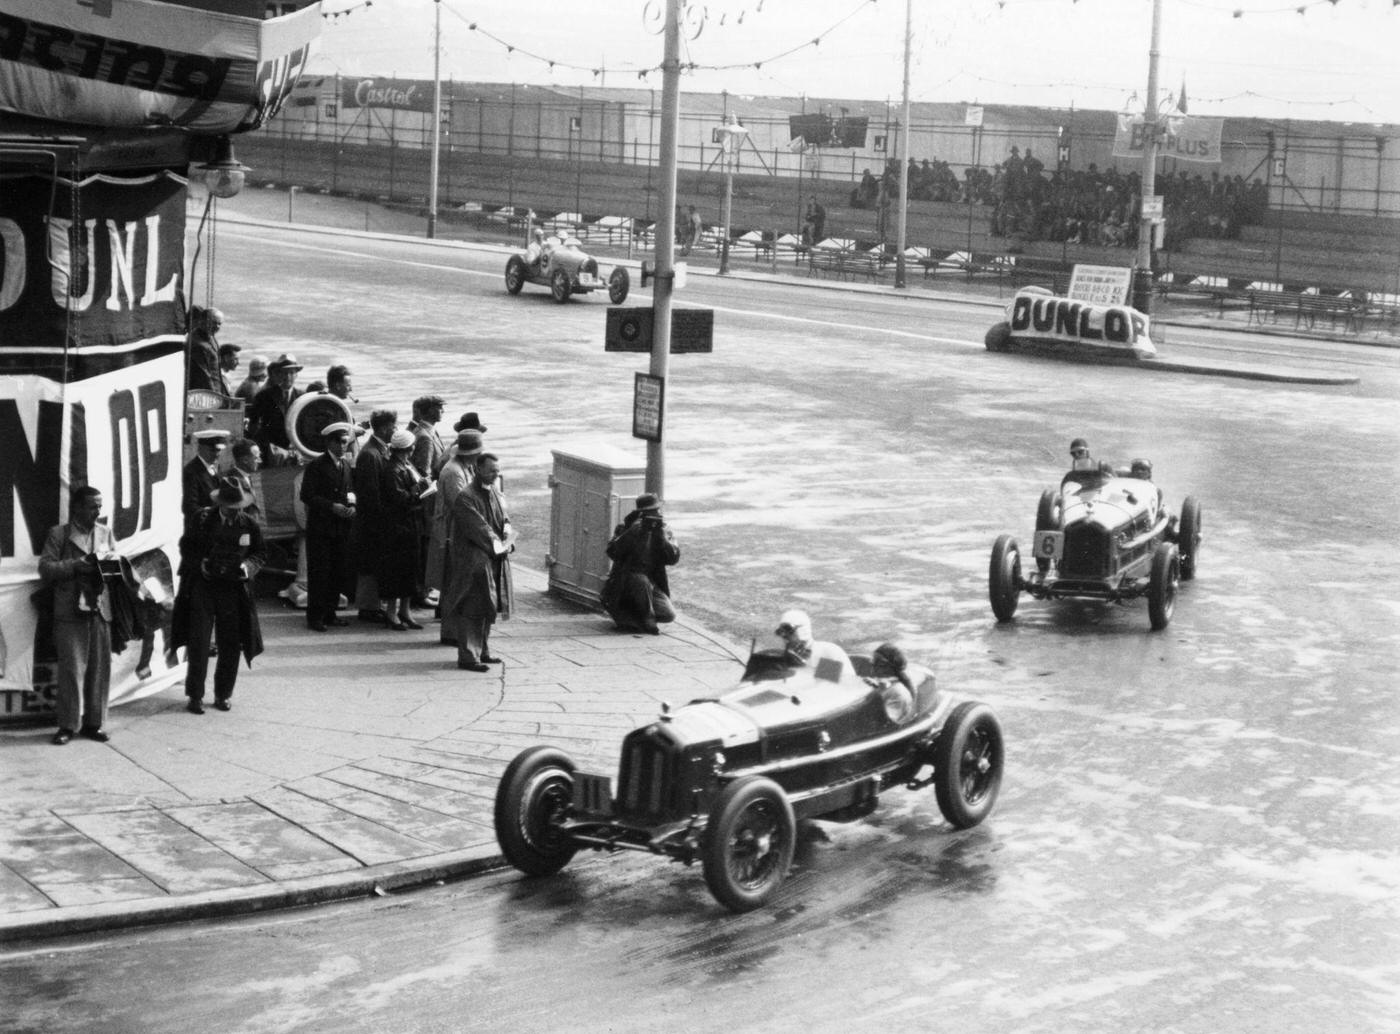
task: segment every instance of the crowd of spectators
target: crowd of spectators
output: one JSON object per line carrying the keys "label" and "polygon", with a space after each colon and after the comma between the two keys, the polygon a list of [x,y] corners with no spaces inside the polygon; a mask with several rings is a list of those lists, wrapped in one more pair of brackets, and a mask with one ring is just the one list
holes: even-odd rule
{"label": "crowd of spectators", "polygon": [[[960,178],[946,161],[908,160],[908,195],[910,199],[974,204],[990,208],[990,231],[993,236],[1116,247],[1136,247],[1141,183],[1138,172],[1121,173],[1114,167],[1101,172],[1093,162],[1084,170],[1057,169],[1047,173],[1043,162],[1027,146],[1024,155],[1013,145],[1006,160],[990,168],[968,165]],[[1155,192],[1164,198],[1167,249],[1186,237],[1238,238],[1240,226],[1260,222],[1268,197],[1261,180],[1246,183],[1242,176],[1224,177],[1214,171],[1207,176],[1181,171],[1157,178]],[[885,236],[889,227],[888,211],[899,192],[900,160],[891,158],[878,178],[867,168],[849,197],[852,208],[877,210],[877,232]]]}

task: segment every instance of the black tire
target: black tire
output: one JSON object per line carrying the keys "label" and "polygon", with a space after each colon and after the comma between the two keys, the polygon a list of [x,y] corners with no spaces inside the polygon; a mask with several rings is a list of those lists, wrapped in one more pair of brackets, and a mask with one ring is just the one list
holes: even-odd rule
{"label": "black tire", "polygon": [[989,566],[989,597],[992,609],[998,621],[1005,622],[1012,620],[1016,612],[1022,584],[1022,576],[1019,547],[1015,539],[1010,535],[1003,534],[995,540]]}
{"label": "black tire", "polygon": [[558,827],[572,806],[574,762],[565,752],[552,747],[538,746],[523,751],[509,764],[498,785],[494,810],[494,824],[498,842],[508,862],[522,872],[536,876],[551,876],[565,867],[577,849]]}
{"label": "black tire", "polygon": [[[1053,488],[1046,488],[1042,494],[1037,508],[1036,531],[1059,531],[1062,527],[1062,498],[1060,492]],[[1037,555],[1035,559],[1038,569],[1043,573],[1048,572],[1050,565],[1050,559]]]}
{"label": "black tire", "polygon": [[567,302],[570,296],[572,287],[570,277],[567,271],[561,268],[555,268],[550,275],[550,285],[551,293],[555,301],[559,303]]}
{"label": "black tire", "polygon": [[935,787],[938,806],[945,819],[957,829],[966,829],[979,824],[990,814],[999,792],[1004,768],[1004,750],[1002,730],[994,712],[985,703],[965,702],[954,708],[934,745]]}
{"label": "black tire", "polygon": [[1201,541],[1202,518],[1200,504],[1194,497],[1188,496],[1183,503],[1178,525],[1177,541],[1179,554],[1181,579],[1188,582],[1196,577],[1196,564]]}
{"label": "black tire", "polygon": [[987,350],[997,352],[1004,352],[1009,350],[1011,337],[1010,324],[1004,321],[992,326],[985,335],[985,343]]}
{"label": "black tire", "polygon": [[618,266],[612,270],[608,279],[608,294],[611,302],[616,305],[622,304],[626,299],[630,290],[630,276],[626,267]]}
{"label": "black tire", "polygon": [[709,816],[702,846],[702,860],[705,879],[710,891],[719,902],[734,912],[746,912],[763,906],[782,884],[791,863],[795,846],[796,822],[792,808],[782,788],[772,780],[759,776],[750,776],[733,781],[721,791]]}
{"label": "black tire", "polygon": [[1152,629],[1159,631],[1167,628],[1173,616],[1180,577],[1180,563],[1176,544],[1163,542],[1157,545],[1152,558],[1148,595],[1149,616]]}
{"label": "black tire", "polygon": [[517,295],[521,292],[527,276],[527,270],[525,262],[518,256],[512,256],[508,260],[505,272],[505,286],[509,294]]}

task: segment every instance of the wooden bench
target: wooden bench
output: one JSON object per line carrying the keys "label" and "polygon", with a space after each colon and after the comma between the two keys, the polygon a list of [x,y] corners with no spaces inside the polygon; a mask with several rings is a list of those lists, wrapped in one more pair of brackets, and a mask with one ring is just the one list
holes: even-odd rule
{"label": "wooden bench", "polygon": [[856,252],[841,250],[810,249],[808,253],[808,267],[809,275],[817,275],[831,273],[843,280],[853,279],[859,275],[873,281],[883,276],[885,270],[881,254],[875,251]]}
{"label": "wooden bench", "polygon": [[1333,295],[1278,291],[1251,290],[1246,293],[1249,306],[1247,322],[1251,324],[1277,323],[1281,317],[1291,314],[1294,319],[1294,329],[1315,329],[1318,317],[1326,317],[1334,330],[1340,323],[1346,333],[1360,333],[1367,310],[1366,303],[1354,298]]}

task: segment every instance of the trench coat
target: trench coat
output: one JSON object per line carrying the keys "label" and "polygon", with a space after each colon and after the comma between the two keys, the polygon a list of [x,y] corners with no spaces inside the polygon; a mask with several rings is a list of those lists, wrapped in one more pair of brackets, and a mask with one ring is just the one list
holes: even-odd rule
{"label": "trench coat", "polygon": [[457,494],[449,516],[450,554],[448,564],[449,577],[441,603],[443,635],[464,642],[466,638],[458,622],[464,619],[484,620],[509,619],[513,610],[513,584],[508,546],[504,542],[509,521],[502,494],[493,486],[484,488],[476,483]]}
{"label": "trench coat", "polygon": [[429,543],[426,568],[427,588],[442,591],[448,584],[449,520],[451,510],[458,495],[468,487],[471,481],[470,470],[461,463],[449,460],[442,468],[437,477],[438,491],[431,518]]}

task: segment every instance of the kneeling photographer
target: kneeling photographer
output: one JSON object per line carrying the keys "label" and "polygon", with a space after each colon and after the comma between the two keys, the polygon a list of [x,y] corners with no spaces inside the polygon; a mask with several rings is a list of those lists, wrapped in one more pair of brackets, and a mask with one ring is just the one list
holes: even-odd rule
{"label": "kneeling photographer", "polygon": [[637,498],[636,507],[615,530],[607,548],[607,554],[613,563],[601,595],[601,602],[620,630],[659,634],[658,624],[675,620],[666,568],[679,562],[680,550],[660,511],[661,502],[654,494],[644,493]]}

